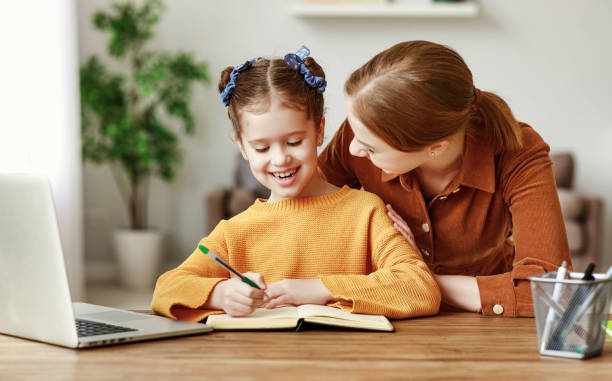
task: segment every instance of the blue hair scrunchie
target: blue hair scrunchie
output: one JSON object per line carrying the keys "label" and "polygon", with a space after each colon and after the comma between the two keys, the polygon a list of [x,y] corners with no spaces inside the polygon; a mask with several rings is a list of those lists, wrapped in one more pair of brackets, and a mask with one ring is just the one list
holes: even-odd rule
{"label": "blue hair scrunchie", "polygon": [[254,59],[249,60],[242,64],[235,67],[230,74],[230,80],[223,91],[220,95],[223,105],[227,107],[230,101],[231,95],[236,84],[235,82],[239,74],[244,71],[250,68],[258,59],[254,57]]}
{"label": "blue hair scrunchie", "polygon": [[292,53],[285,55],[284,60],[293,70],[297,71],[301,74],[308,85],[316,90],[317,92],[322,93],[325,91],[327,83],[325,79],[321,77],[313,75],[304,63],[304,59],[310,55],[310,51],[305,45],[301,45],[303,46],[294,54]]}

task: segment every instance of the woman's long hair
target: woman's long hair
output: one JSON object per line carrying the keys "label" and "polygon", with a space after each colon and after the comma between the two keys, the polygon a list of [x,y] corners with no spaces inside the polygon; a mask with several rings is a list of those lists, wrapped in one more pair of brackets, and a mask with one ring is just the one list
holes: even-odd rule
{"label": "woman's long hair", "polygon": [[459,54],[446,46],[426,41],[410,41],[400,43],[378,54],[354,72],[345,83],[345,90],[352,103],[352,109],[360,121],[389,145],[401,151],[414,151],[447,137],[464,128],[470,133],[488,137],[497,152],[519,150],[522,144],[520,127],[507,104],[498,96],[490,92],[477,90],[474,86],[471,72]]}

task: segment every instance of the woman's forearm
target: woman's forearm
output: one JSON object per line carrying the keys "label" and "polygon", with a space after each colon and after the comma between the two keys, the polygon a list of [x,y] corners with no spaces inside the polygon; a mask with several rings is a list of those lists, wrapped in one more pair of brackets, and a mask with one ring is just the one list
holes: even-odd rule
{"label": "woman's forearm", "polygon": [[435,278],[441,290],[443,302],[458,308],[473,312],[481,312],[481,305],[480,296],[476,279],[475,277],[459,275],[435,275]]}

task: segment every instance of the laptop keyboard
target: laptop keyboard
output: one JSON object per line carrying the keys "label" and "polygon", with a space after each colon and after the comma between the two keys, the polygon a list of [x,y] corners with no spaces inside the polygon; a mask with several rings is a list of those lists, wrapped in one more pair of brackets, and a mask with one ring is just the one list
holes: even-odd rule
{"label": "laptop keyboard", "polygon": [[135,329],[102,323],[87,320],[75,319],[78,335],[79,337],[83,337],[117,333],[123,332],[138,331]]}

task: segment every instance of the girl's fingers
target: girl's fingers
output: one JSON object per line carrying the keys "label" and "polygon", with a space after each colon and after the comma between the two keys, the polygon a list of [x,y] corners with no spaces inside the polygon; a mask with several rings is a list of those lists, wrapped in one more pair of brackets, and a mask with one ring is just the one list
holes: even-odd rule
{"label": "girl's fingers", "polygon": [[272,300],[271,300],[266,304],[265,308],[270,309],[272,309],[282,305],[285,305],[290,304],[290,298],[286,295],[282,295]]}
{"label": "girl's fingers", "polygon": [[267,285],[266,287],[265,281],[263,275],[262,275],[258,273],[249,272],[242,274],[251,280],[255,283],[262,289],[266,289]]}
{"label": "girl's fingers", "polygon": [[227,302],[227,307],[226,312],[230,314],[232,316],[246,316],[250,314],[253,310],[253,308],[248,307],[240,303],[231,300]]}
{"label": "girl's fingers", "polygon": [[249,298],[254,299],[263,299],[265,295],[265,294],[264,290],[255,288],[241,281],[239,281],[240,283],[236,285],[235,289],[234,287],[234,292]]}
{"label": "girl's fingers", "polygon": [[268,297],[267,300],[271,300],[276,298],[284,294],[279,286],[277,288],[275,284],[272,284],[270,288],[269,286],[266,290],[266,293]]}
{"label": "girl's fingers", "polygon": [[264,299],[263,297],[259,298],[254,298],[237,293],[236,293],[231,296],[230,300],[236,303],[249,307],[258,307],[263,303]]}

